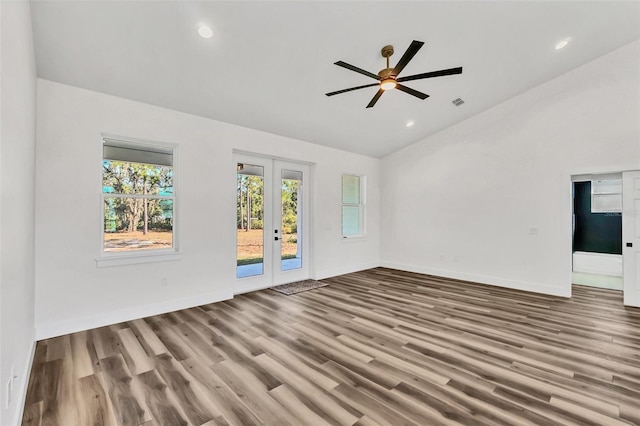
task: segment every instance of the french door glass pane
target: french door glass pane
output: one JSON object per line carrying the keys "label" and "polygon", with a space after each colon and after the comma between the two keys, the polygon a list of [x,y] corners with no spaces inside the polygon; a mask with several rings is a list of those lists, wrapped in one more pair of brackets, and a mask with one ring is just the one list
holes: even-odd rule
{"label": "french door glass pane", "polygon": [[302,183],[302,172],[283,169],[281,173],[281,200],[282,216],[281,231],[281,270],[287,270],[298,269],[302,267],[302,256],[298,230],[301,224],[299,210],[302,206],[300,198],[301,195],[300,190]]}
{"label": "french door glass pane", "polygon": [[241,163],[237,163],[237,278],[259,275],[264,274],[264,232],[263,228],[264,216],[264,166]]}

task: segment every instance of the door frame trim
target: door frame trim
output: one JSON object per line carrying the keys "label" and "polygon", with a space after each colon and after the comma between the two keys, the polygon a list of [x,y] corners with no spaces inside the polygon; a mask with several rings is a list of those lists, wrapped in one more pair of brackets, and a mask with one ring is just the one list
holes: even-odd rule
{"label": "door frame trim", "polygon": [[[566,210],[563,218],[566,228],[566,243],[565,250],[568,254],[568,298],[572,297],[573,248],[573,225],[572,221],[573,213],[573,183],[579,179],[587,176],[614,175],[621,175],[625,172],[637,170],[633,169],[622,169],[622,170],[600,169],[594,168],[589,171],[581,170],[571,172],[563,175],[563,188],[567,191],[564,197],[567,202],[565,205]],[[623,184],[623,193],[624,191],[624,182]],[[624,285],[623,290],[624,295]]]}
{"label": "door frame trim", "polygon": [[[633,307],[640,308],[640,276],[638,276],[639,267],[637,258],[638,250],[638,234],[640,234],[640,229],[635,229],[638,225],[637,216],[640,212],[636,210],[635,202],[638,200],[637,195],[640,191],[635,185],[634,181],[640,178],[640,170],[634,170],[623,173],[622,182],[622,197],[623,201],[622,218],[622,240],[623,274],[623,295],[624,305]],[[630,206],[625,204],[625,199],[634,201],[634,205]],[[637,245],[630,247],[626,245],[630,242]],[[625,264],[625,259],[630,262]]]}

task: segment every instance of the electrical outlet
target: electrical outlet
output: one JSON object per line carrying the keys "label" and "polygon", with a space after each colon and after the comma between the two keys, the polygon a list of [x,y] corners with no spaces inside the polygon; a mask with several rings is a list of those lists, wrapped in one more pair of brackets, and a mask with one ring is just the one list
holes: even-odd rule
{"label": "electrical outlet", "polygon": [[161,286],[168,286],[168,282],[166,277],[162,277],[160,281]]}

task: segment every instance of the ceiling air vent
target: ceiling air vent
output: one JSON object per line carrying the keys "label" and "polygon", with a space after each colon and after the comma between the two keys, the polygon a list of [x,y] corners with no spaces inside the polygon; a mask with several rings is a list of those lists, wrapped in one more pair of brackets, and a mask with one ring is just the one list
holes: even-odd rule
{"label": "ceiling air vent", "polygon": [[452,101],[452,102],[455,106],[459,106],[465,103],[461,98],[458,98]]}

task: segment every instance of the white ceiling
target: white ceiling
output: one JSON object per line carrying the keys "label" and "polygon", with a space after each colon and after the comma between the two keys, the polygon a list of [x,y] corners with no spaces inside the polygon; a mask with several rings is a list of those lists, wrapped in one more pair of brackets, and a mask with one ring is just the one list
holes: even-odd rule
{"label": "white ceiling", "polygon": [[[640,3],[636,1],[580,2],[576,1],[366,2],[265,1],[197,2],[31,1],[38,75],[42,78],[354,152],[381,157],[555,77],[640,37]],[[462,66],[464,74],[409,82],[405,85],[431,95],[423,101],[396,90],[384,94],[373,109],[364,109],[377,90],[373,87],[330,97],[324,93],[374,82],[369,78],[332,64],[339,59],[374,73],[385,67],[379,49],[391,43],[397,51],[391,59],[393,67],[413,39],[426,42],[400,76]],[[199,38],[197,30],[201,22],[212,26],[215,35],[210,39]],[[570,38],[568,47],[555,51],[556,42]],[[460,96],[466,103],[457,108],[450,102]],[[413,128],[404,127],[408,120],[415,120]]]}

